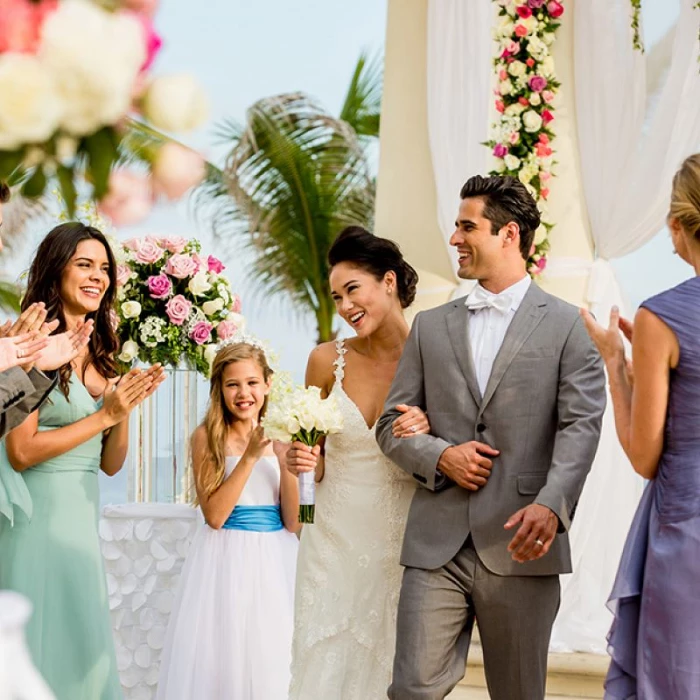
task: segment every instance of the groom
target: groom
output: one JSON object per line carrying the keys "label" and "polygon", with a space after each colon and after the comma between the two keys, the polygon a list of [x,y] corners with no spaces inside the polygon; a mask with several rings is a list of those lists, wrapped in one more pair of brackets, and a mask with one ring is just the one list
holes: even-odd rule
{"label": "groom", "polygon": [[[471,177],[462,189],[458,219],[450,243],[458,250],[460,278],[479,280],[470,295],[417,315],[376,431],[381,450],[420,484],[409,513],[401,560],[405,568],[399,606],[393,679],[388,695],[393,700],[442,700],[463,676],[473,624],[477,617],[488,687],[492,700],[542,700],[545,692],[548,645],[560,598],[559,574],[572,571],[567,532],[597,447],[606,397],[602,362],[586,332],[576,308],[542,291],[527,275],[526,263],[540,219],[536,203],[521,183],[512,177]],[[402,440],[391,433],[399,404],[417,405],[427,411],[433,433]]]}

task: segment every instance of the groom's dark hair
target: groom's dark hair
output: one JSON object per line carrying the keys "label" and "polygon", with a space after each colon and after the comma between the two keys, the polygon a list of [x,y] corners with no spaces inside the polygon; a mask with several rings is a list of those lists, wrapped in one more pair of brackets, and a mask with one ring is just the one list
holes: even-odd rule
{"label": "groom's dark hair", "polygon": [[509,176],[497,176],[483,177],[478,175],[470,178],[462,187],[460,195],[461,199],[482,197],[484,203],[483,216],[491,222],[492,234],[496,235],[501,228],[512,221],[518,224],[520,231],[520,252],[524,259],[528,260],[536,230],[540,224],[540,215],[535,201],[524,185],[516,178]]}

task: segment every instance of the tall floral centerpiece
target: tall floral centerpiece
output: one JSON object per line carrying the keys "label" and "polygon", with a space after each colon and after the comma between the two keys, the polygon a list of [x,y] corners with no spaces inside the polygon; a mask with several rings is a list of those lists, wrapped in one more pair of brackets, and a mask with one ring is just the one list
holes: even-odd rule
{"label": "tall floral centerpiece", "polygon": [[[25,198],[40,198],[52,180],[57,183],[70,215],[74,213],[78,188],[88,188],[97,202],[124,195],[125,182],[111,182],[111,174],[119,159],[122,142],[128,134],[129,118],[136,117],[142,125],[150,124],[159,129],[182,132],[200,125],[207,116],[207,102],[197,84],[187,75],[151,77],[150,67],[162,43],[152,24],[157,0],[112,0],[108,3],[87,0],[0,0],[0,178],[20,187]],[[150,192],[170,195],[183,186],[172,186],[173,160],[192,159],[196,154],[170,143],[166,150],[155,149],[149,154]],[[187,164],[188,176],[203,178],[204,165],[200,156],[194,168]]]}
{"label": "tall floral centerpiece", "polygon": [[498,22],[494,30],[494,38],[499,48],[494,63],[497,79],[495,91],[495,107],[499,117],[492,126],[490,141],[486,143],[492,150],[495,161],[494,174],[510,175],[519,179],[536,199],[543,221],[536,233],[528,268],[531,275],[537,276],[545,269],[549,247],[549,232],[553,225],[548,220],[547,201],[553,174],[554,156],[553,148],[556,99],[560,84],[557,80],[552,50],[564,5],[556,0],[494,0],[498,10]]}
{"label": "tall floral centerpiece", "polygon": [[168,377],[166,384],[142,404],[132,422],[132,454],[130,491],[134,500],[187,500],[193,492],[192,474],[188,455],[189,437],[197,424],[201,397],[206,396],[206,391],[198,391],[198,375],[207,377],[219,343],[233,337],[244,325],[240,299],[232,290],[221,261],[211,255],[202,255],[200,242],[195,239],[148,236],[125,241],[118,246],[116,323],[121,344],[119,359],[125,370],[137,360],[149,364],[159,362],[166,366]]}

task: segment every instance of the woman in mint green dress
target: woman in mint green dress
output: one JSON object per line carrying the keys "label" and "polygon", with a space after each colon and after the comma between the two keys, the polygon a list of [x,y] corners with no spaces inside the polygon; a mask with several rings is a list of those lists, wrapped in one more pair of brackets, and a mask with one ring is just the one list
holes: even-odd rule
{"label": "woman in mint green dress", "polygon": [[59,700],[117,700],[122,698],[115,657],[103,564],[98,539],[98,470],[114,476],[122,466],[128,446],[128,415],[163,379],[158,366],[144,372],[133,370],[119,379],[114,361],[117,340],[110,318],[115,292],[115,263],[107,241],[97,229],[72,222],[54,228],[39,247],[29,272],[28,289],[22,306],[43,300],[48,310],[47,320],[59,319],[58,332],[74,328],[87,319],[94,319],[94,330],[88,346],[74,361],[59,370],[59,381],[47,401],[22,424],[7,435],[5,448],[0,455],[0,512],[10,513],[11,518],[0,517],[0,589],[11,589],[26,595],[34,606],[27,630],[27,640],[34,662]]}

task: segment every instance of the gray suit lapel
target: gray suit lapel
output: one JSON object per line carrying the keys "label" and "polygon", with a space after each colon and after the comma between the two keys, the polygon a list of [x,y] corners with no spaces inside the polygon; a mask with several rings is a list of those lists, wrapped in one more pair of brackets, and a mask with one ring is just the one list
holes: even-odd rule
{"label": "gray suit lapel", "polygon": [[516,312],[507,331],[502,345],[494,363],[481,406],[482,412],[493,396],[507,369],[523,345],[538,325],[546,313],[547,299],[545,295],[533,281],[530,286],[520,306]]}
{"label": "gray suit lapel", "polygon": [[468,330],[468,319],[469,311],[464,304],[464,297],[455,303],[455,307],[446,317],[449,338],[461,369],[466,378],[469,389],[477,405],[482,404],[482,399],[476,376],[473,360],[471,353]]}

